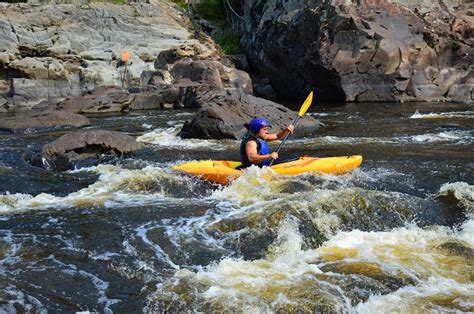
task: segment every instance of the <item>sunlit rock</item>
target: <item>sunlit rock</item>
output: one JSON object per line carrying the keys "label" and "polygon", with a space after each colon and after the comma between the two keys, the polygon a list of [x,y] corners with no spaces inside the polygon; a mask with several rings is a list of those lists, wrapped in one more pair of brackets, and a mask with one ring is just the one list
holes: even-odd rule
{"label": "sunlit rock", "polygon": [[83,166],[88,166],[99,163],[100,159],[127,155],[144,147],[142,143],[138,142],[132,137],[120,132],[101,130],[88,130],[90,131],[75,132],[66,134],[54,141],[45,145],[41,149],[35,148],[24,153],[23,158],[31,164],[42,168],[59,171],[74,169]]}
{"label": "sunlit rock", "polygon": [[[223,91],[214,89],[198,94],[195,101],[202,108],[192,120],[185,123],[180,133],[181,138],[207,138],[218,139],[227,138],[240,139],[246,132],[245,124],[255,117],[261,117],[267,119],[272,125],[272,132],[278,132],[292,122],[297,115],[297,113],[279,104],[267,100],[261,99],[245,93],[238,89]],[[317,120],[306,115],[300,122],[299,127],[319,127]]]}
{"label": "sunlit rock", "polygon": [[[139,2],[120,5],[105,3],[88,3],[83,5],[67,4],[40,4],[42,5],[0,3],[0,66],[0,79],[13,80],[10,97],[14,99],[11,110],[18,108],[29,108],[50,97],[63,98],[79,95],[103,85],[122,85],[124,68],[119,61],[121,51],[126,48],[132,56],[127,65],[128,80],[134,84],[139,84],[141,72],[153,70],[153,63],[160,51],[183,45],[194,45],[203,52],[216,49],[211,45],[203,46],[193,37],[189,27],[189,20],[167,1],[155,1],[151,3]],[[213,52],[205,53],[210,56]]]}

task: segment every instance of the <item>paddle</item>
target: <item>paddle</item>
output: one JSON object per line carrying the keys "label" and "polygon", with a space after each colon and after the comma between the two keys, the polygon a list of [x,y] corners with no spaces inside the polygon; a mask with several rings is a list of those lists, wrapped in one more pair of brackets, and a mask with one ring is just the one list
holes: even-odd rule
{"label": "paddle", "polygon": [[[311,91],[309,95],[307,97],[300,109],[298,115],[292,124],[296,127],[296,125],[298,122],[304,115],[312,103],[313,96],[313,92]],[[285,136],[281,143],[279,145],[276,151],[278,154],[284,144],[291,133],[289,131]],[[269,167],[270,165],[271,167],[275,160],[274,159],[270,162]]]}

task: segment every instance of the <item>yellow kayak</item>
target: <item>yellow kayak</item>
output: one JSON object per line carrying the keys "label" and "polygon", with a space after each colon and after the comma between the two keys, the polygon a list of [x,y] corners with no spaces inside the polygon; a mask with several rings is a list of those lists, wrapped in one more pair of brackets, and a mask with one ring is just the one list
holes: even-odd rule
{"label": "yellow kayak", "polygon": [[[301,157],[296,160],[282,163],[271,166],[270,168],[279,174],[286,175],[295,175],[308,172],[315,173],[335,174],[337,175],[346,173],[360,166],[363,159],[361,155],[355,155],[351,156],[331,157],[324,158],[310,157]],[[195,161],[182,164],[173,167],[173,169],[181,172],[197,176],[205,180],[221,184],[227,184],[241,176],[245,171],[235,169],[242,164],[236,161],[230,161],[220,160],[218,161],[208,160],[202,161]]]}

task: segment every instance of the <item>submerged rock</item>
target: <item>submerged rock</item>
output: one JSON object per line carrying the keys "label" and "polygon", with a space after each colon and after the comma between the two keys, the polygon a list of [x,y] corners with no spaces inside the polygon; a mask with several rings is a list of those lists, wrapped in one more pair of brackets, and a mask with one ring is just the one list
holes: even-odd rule
{"label": "submerged rock", "polygon": [[33,165],[47,169],[61,171],[73,169],[96,164],[103,158],[110,157],[127,155],[144,147],[142,143],[138,142],[132,137],[120,132],[101,130],[91,130],[87,131],[77,132],[66,134],[54,141],[45,145],[41,148],[28,151],[23,154],[23,159]]}
{"label": "submerged rock", "polygon": [[450,255],[468,258],[474,266],[474,249],[470,247],[469,247],[467,243],[460,242],[456,242],[452,241],[453,242],[446,242],[438,246],[437,248],[442,251],[446,252]]}

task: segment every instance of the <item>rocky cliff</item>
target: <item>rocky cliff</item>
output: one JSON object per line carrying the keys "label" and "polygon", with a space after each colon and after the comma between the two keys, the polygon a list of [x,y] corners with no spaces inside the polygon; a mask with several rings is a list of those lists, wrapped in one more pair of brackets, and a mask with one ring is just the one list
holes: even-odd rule
{"label": "rocky cliff", "polygon": [[[139,83],[143,71],[154,70],[154,62],[161,51],[182,45],[198,46],[201,52],[206,50],[210,54],[215,53],[215,48],[197,40],[187,26],[190,21],[169,1],[153,0],[149,3],[130,3],[126,5],[116,5],[108,3],[64,4],[48,4],[38,5],[21,3],[17,4],[0,3],[0,107],[8,102],[10,109],[15,108],[30,107],[44,100],[52,101],[82,94],[102,85],[117,85]],[[126,66],[121,59],[122,50],[127,50],[131,57]]]}
{"label": "rocky cliff", "polygon": [[242,19],[237,19],[239,31],[243,34],[241,42],[252,65],[263,75],[269,78],[274,88],[280,96],[291,98],[297,96],[301,98],[311,89],[316,89],[319,99],[343,101],[438,101],[472,102],[474,81],[474,4],[468,0],[442,0],[438,1],[420,0],[267,0],[245,0],[240,8]]}

